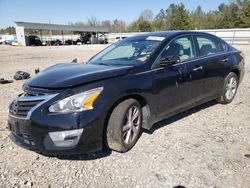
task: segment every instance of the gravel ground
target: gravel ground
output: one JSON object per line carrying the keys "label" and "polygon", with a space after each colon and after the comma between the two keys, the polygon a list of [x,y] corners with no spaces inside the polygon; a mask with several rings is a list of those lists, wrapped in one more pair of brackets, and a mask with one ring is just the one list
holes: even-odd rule
{"label": "gravel ground", "polygon": [[[104,151],[98,152],[92,155],[86,155],[71,157],[46,157],[21,148],[10,141],[8,137],[6,108],[9,102],[21,92],[22,81],[16,81],[12,84],[0,85],[0,183],[0,187],[170,187],[217,187],[226,187],[245,188],[250,187],[250,46],[235,46],[244,52],[246,56],[246,72],[244,80],[239,89],[237,95],[232,103],[228,105],[222,105],[211,102],[185,112],[181,114],[156,124],[152,131],[144,132],[135,147],[127,153],[121,154],[116,152]],[[56,63],[69,61],[77,57],[79,61],[86,61],[93,55],[105,47],[105,45],[91,45],[87,46],[51,47],[12,47],[0,46],[0,65],[1,69],[0,76],[10,80],[17,70],[22,70],[34,73],[35,68],[39,67],[42,69]]]}

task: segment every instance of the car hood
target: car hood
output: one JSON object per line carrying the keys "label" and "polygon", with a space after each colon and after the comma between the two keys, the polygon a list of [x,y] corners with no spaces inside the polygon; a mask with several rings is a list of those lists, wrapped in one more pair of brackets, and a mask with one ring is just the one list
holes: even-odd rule
{"label": "car hood", "polygon": [[58,64],[48,68],[28,80],[26,84],[32,87],[52,89],[57,89],[68,88],[76,86],[85,84],[91,82],[109,78],[120,76],[126,74],[132,66],[119,66],[105,65],[83,64],[67,63],[62,64]]}

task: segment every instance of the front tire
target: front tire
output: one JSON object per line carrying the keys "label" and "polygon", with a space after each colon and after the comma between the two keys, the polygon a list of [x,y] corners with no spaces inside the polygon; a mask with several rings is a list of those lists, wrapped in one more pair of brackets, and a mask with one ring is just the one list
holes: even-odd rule
{"label": "front tire", "polygon": [[107,144],[110,149],[120,152],[126,152],[132,148],[134,146],[138,139],[140,135],[142,123],[142,112],[140,104],[134,99],[127,99],[115,107],[110,117],[108,122],[106,135],[107,139]]}
{"label": "front tire", "polygon": [[217,99],[218,102],[222,104],[226,104],[231,103],[235,96],[237,91],[238,85],[238,77],[235,73],[231,72],[230,72],[225,79],[225,81],[222,94],[220,98]]}

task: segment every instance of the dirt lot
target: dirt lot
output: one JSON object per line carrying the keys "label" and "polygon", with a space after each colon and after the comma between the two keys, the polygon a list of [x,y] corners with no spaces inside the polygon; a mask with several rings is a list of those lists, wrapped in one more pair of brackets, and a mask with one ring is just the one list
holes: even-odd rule
{"label": "dirt lot", "polygon": [[[91,155],[84,155],[77,157],[46,157],[23,149],[17,146],[9,140],[7,126],[7,114],[6,110],[9,102],[21,92],[22,81],[16,81],[12,84],[0,85],[0,187],[117,187],[172,187],[176,186],[193,187],[240,187],[245,188],[250,186],[250,46],[237,46],[237,48],[242,49],[246,56],[246,72],[244,80],[239,89],[236,97],[230,105],[222,105],[211,102],[186,112],[157,124],[151,132],[143,133],[135,147],[127,153],[123,154],[115,152],[104,151]],[[33,74],[35,68],[43,69],[53,64],[69,61],[77,57],[79,61],[85,61],[106,46],[100,45],[91,45],[87,46],[57,47],[12,47],[0,46],[0,65],[1,69],[0,76],[10,80],[17,70],[24,70]]]}

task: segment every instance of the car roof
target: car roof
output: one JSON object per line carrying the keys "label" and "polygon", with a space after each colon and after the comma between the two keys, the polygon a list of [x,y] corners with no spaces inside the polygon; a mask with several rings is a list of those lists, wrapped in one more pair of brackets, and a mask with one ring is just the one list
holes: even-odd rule
{"label": "car roof", "polygon": [[177,36],[183,34],[200,34],[208,36],[212,36],[215,37],[215,36],[208,33],[197,31],[180,30],[171,30],[173,31],[168,31],[152,32],[146,33],[138,35],[131,37],[130,38],[136,39],[136,38],[140,39],[138,38],[144,37],[155,36],[168,38]]}

